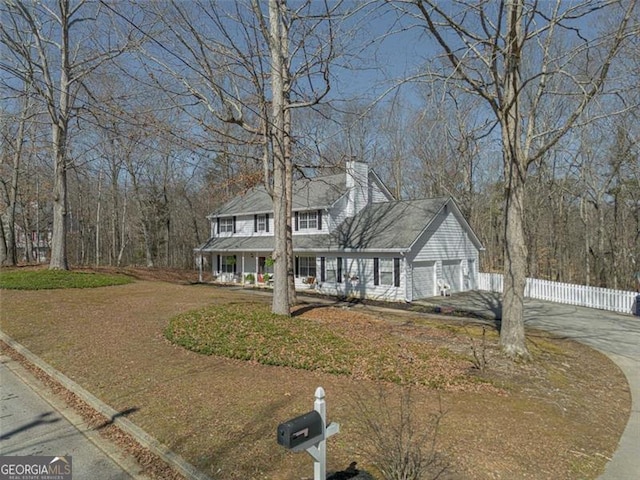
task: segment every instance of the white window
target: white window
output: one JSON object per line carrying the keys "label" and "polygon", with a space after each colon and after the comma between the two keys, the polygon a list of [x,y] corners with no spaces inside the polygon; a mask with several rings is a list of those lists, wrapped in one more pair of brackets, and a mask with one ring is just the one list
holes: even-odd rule
{"label": "white window", "polygon": [[267,220],[266,219],[266,215],[258,215],[257,218],[257,231],[260,232],[264,232],[267,230],[266,225]]}
{"label": "white window", "polygon": [[329,257],[326,259],[325,272],[325,282],[335,283],[337,279],[337,258],[333,257]]}
{"label": "white window", "polygon": [[316,257],[298,257],[298,277],[316,277]]}
{"label": "white window", "polygon": [[380,258],[379,263],[379,276],[381,285],[393,285],[394,283],[393,258]]}
{"label": "white window", "polygon": [[219,232],[222,233],[233,233],[233,219],[234,218],[231,217],[227,218],[220,218],[219,221]]}
{"label": "white window", "polygon": [[318,221],[317,212],[313,212],[300,212],[298,215],[298,226],[299,230],[318,229]]}

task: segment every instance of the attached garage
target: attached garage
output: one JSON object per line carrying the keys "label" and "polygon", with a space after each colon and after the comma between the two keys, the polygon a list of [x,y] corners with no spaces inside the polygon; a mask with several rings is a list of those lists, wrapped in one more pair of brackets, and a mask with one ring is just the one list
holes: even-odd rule
{"label": "attached garage", "polygon": [[414,299],[432,297],[436,295],[436,269],[435,262],[431,261],[425,261],[423,262],[415,262],[413,266],[413,290],[412,294]]}
{"label": "attached garage", "polygon": [[458,292],[463,291],[462,284],[462,270],[461,266],[462,262],[461,260],[443,260],[442,265],[442,273],[443,279],[450,287],[450,292]]}

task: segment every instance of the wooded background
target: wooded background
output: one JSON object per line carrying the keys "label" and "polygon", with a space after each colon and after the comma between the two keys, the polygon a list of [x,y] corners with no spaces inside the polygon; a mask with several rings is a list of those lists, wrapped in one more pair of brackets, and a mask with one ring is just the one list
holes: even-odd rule
{"label": "wooded background", "polygon": [[[64,125],[68,161],[65,165],[68,185],[67,232],[69,262],[78,265],[138,265],[194,268],[194,249],[209,238],[208,216],[221,204],[263,181],[264,170],[260,134],[250,128],[237,128],[239,123],[253,124],[264,105],[254,95],[259,88],[269,98],[267,48],[257,37],[262,25],[255,2],[60,2],[7,2],[0,6],[2,115],[0,129],[2,235],[0,253],[3,265],[34,261],[35,239],[48,237],[52,229],[56,166],[52,150],[52,124]],[[487,249],[481,256],[481,271],[501,271],[503,265],[505,193],[501,140],[484,105],[475,96],[451,89],[447,79],[433,74],[441,61],[426,38],[415,32],[415,21],[402,3],[338,3],[319,13],[312,4],[299,2],[306,21],[292,22],[291,48],[312,72],[308,77],[329,82],[333,89],[318,103],[291,111],[291,150],[296,176],[333,173],[348,160],[367,161],[399,200],[452,195]],[[569,132],[541,158],[529,166],[525,197],[525,227],[530,277],[635,291],[640,262],[640,118],[640,40],[631,34],[610,66],[609,81]],[[614,19],[605,2],[578,2],[590,16],[584,34],[605,45]],[[589,75],[593,57],[577,53],[568,59],[569,33],[547,47],[558,51],[568,75]],[[570,108],[571,95],[558,96],[536,121],[554,126]],[[394,69],[388,51],[395,47],[417,52],[410,69]],[[318,13],[333,17],[320,31],[308,28],[308,20]],[[67,88],[61,88],[60,77],[65,65],[71,73]],[[67,4],[67,36],[63,36],[62,5]],[[318,90],[312,79],[306,92],[294,91],[300,98]],[[567,33],[576,26],[567,19]],[[640,17],[634,9],[635,26]]]}

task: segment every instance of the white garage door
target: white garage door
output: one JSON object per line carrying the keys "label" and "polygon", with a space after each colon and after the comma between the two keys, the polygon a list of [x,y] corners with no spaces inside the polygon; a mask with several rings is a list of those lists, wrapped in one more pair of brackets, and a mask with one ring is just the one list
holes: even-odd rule
{"label": "white garage door", "polygon": [[417,299],[436,296],[435,273],[435,262],[416,262],[413,266],[413,299]]}
{"label": "white garage door", "polygon": [[450,292],[457,292],[462,291],[461,263],[461,260],[447,260],[442,262],[442,270],[443,278],[446,283],[450,285]]}

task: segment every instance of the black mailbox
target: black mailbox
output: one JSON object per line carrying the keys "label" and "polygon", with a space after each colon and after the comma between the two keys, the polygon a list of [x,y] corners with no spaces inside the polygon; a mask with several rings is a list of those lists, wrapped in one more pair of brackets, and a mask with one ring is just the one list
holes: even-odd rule
{"label": "black mailbox", "polygon": [[320,442],[323,438],[324,432],[322,419],[319,413],[315,410],[282,423],[277,428],[277,439],[278,443],[286,448],[296,450],[305,448]]}

